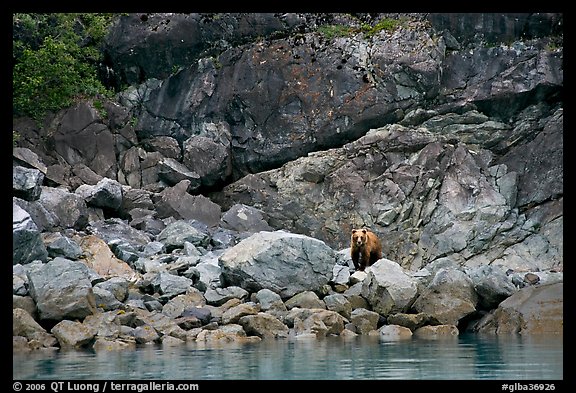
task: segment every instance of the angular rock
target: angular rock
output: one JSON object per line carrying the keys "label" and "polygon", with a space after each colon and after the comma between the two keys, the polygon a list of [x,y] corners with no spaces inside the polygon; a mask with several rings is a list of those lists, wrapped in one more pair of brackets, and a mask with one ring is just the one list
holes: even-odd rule
{"label": "angular rock", "polygon": [[531,286],[521,289],[503,301],[493,313],[488,314],[479,324],[477,331],[482,332],[502,334],[517,333],[524,335],[553,334],[563,334],[563,283],[556,283],[547,285]]}
{"label": "angular rock", "polygon": [[76,321],[62,320],[51,329],[51,333],[57,338],[61,348],[79,348],[87,346],[93,342],[97,332],[95,329]]}
{"label": "angular rock", "polygon": [[97,184],[92,186],[90,185],[84,184],[78,187],[75,191],[75,193],[83,198],[88,205],[116,211],[122,206],[122,186],[118,181],[107,178],[102,178]]}
{"label": "angular rock", "polygon": [[162,313],[172,318],[176,318],[183,315],[184,311],[190,309],[202,307],[206,304],[206,300],[201,292],[197,289],[192,287],[188,289],[186,293],[182,294],[176,296],[171,299],[163,306]]}
{"label": "angular rock", "polygon": [[111,218],[107,219],[101,220],[91,222],[88,228],[91,234],[96,235],[102,239],[108,244],[119,239],[129,244],[135,249],[139,249],[151,242],[152,238],[151,236],[130,226],[126,221],[118,218]]}
{"label": "angular rock", "polygon": [[430,325],[421,327],[417,329],[413,332],[414,337],[420,338],[431,339],[455,338],[460,334],[457,326],[449,324],[444,324],[442,325],[436,325],[432,326]]}
{"label": "angular rock", "polygon": [[158,164],[158,177],[169,185],[172,186],[184,180],[187,182],[187,192],[195,192],[199,187],[201,183],[200,175],[193,171],[183,164],[172,158],[162,158]]}
{"label": "angular rock", "polygon": [[266,311],[274,309],[282,311],[286,311],[287,309],[281,297],[277,293],[265,288],[258,291],[255,295],[255,297],[259,304],[262,311]]}
{"label": "angular rock", "polygon": [[496,308],[498,304],[516,292],[517,289],[512,282],[512,277],[508,276],[503,268],[498,266],[489,265],[480,267],[471,270],[468,274],[472,281],[476,292],[479,297],[479,305],[485,309],[490,310]]}
{"label": "angular rock", "polygon": [[362,294],[371,306],[373,310],[382,315],[385,316],[391,313],[406,312],[412,305],[417,296],[417,289],[416,280],[404,272],[403,268],[395,262],[384,258],[367,268],[367,276],[362,285]]}
{"label": "angular rock", "polygon": [[334,311],[321,309],[308,309],[312,312],[308,313],[302,309],[298,314],[294,315],[294,328],[298,336],[299,335],[307,333],[312,333],[319,337],[330,335],[339,335],[344,330],[344,326],[348,321],[339,314]]}
{"label": "angular rock", "polygon": [[136,340],[131,340],[126,338],[116,339],[112,339],[100,337],[97,337],[92,347],[93,350],[97,352],[100,351],[120,351],[136,349]]}
{"label": "angular rock", "polygon": [[58,257],[51,261],[27,272],[30,288],[30,294],[36,303],[40,319],[47,320],[82,319],[96,311],[96,305],[91,280],[92,274],[89,268],[81,262],[73,261]]}
{"label": "angular rock", "polygon": [[222,316],[222,324],[227,325],[232,323],[236,324],[241,317],[248,315],[256,315],[260,310],[259,304],[248,302],[246,303],[241,303],[236,306],[232,307],[224,312]]}
{"label": "angular rock", "polygon": [[412,306],[418,313],[425,313],[433,317],[441,324],[457,325],[460,320],[470,314],[476,311],[476,307],[478,300],[478,295],[476,294],[472,280],[463,272],[457,269],[447,268],[441,268],[436,274],[426,289],[422,291]]}
{"label": "angular rock", "polygon": [[192,269],[195,269],[199,276],[198,281],[193,285],[201,291],[206,291],[211,288],[214,289],[221,287],[222,281],[221,277],[222,269],[219,264],[218,256],[210,252],[201,258],[201,261]]}
{"label": "angular rock", "polygon": [[376,330],[380,316],[377,312],[372,311],[362,308],[357,308],[352,311],[351,316],[351,323],[355,326],[357,334],[363,335],[368,334],[371,330]]}
{"label": "angular rock", "polygon": [[114,142],[114,137],[106,125],[101,123],[99,112],[88,102],[81,101],[72,107],[62,110],[59,114],[60,120],[56,129],[50,136],[50,142],[54,145],[53,152],[62,157],[69,165],[84,164],[90,168],[97,174],[104,177],[115,178],[117,170],[117,163]]}
{"label": "angular rock", "polygon": [[222,215],[222,222],[221,226],[224,228],[231,229],[238,232],[248,232],[253,233],[261,231],[273,231],[273,228],[268,225],[264,214],[262,211],[252,207],[241,204],[236,204]]}
{"label": "angular rock", "polygon": [[12,321],[13,325],[13,336],[20,336],[25,337],[28,341],[35,340],[43,345],[43,347],[54,347],[57,343],[55,337],[50,334],[41,326],[36,322],[28,312],[20,308],[13,308],[13,317]]}
{"label": "angular rock", "polygon": [[94,296],[96,307],[105,311],[117,310],[123,307],[123,304],[115,297],[113,293],[108,290],[94,286],[93,289]]}
{"label": "angular rock", "polygon": [[48,253],[40,235],[38,228],[28,213],[13,201],[13,265],[30,263],[34,260],[46,261],[48,258]]}
{"label": "angular rock", "polygon": [[238,322],[243,328],[247,335],[255,335],[263,339],[269,339],[286,337],[290,329],[278,319],[273,316],[263,312],[260,312],[255,315],[247,315],[240,318]]}
{"label": "angular rock", "polygon": [[408,328],[413,331],[429,323],[430,318],[427,314],[423,313],[414,314],[396,313],[387,316],[387,323],[391,325],[396,325]]}
{"label": "angular rock", "polygon": [[219,306],[225,303],[229,300],[234,298],[238,299],[243,300],[247,298],[249,294],[246,290],[240,287],[234,286],[229,286],[225,288],[208,288],[204,294],[205,299],[207,304]]}
{"label": "angular rock", "polygon": [[108,277],[117,276],[122,277],[127,280],[131,280],[138,277],[138,273],[133,270],[127,263],[117,258],[112,252],[104,240],[94,235],[88,235],[81,238],[79,243],[85,257],[81,262],[100,275],[104,277]]}
{"label": "angular rock", "polygon": [[402,340],[411,339],[413,334],[409,328],[392,324],[382,326],[378,329],[379,337],[380,341],[395,341]]}
{"label": "angular rock", "polygon": [[79,259],[83,255],[83,251],[81,247],[73,240],[65,236],[59,235],[57,237],[49,239],[44,239],[49,256],[53,258],[60,256],[69,259],[75,260]]}
{"label": "angular rock", "polygon": [[264,288],[270,289],[284,298],[288,298],[300,292],[307,290],[315,290],[328,283],[332,275],[332,268],[335,262],[335,252],[323,242],[309,237],[280,231],[274,232],[259,232],[242,241],[235,246],[225,251],[219,259],[222,270],[222,275],[227,285],[237,285],[249,291],[254,292]]}
{"label": "angular rock", "polygon": [[200,231],[187,222],[182,220],[178,220],[170,224],[157,236],[156,240],[164,244],[165,248],[168,253],[177,248],[183,248],[185,243],[188,242],[196,246],[206,246],[209,240],[209,238],[207,234]]}
{"label": "angular rock", "polygon": [[[142,141],[142,144],[147,151],[152,151],[159,152],[164,157],[173,159],[180,162],[181,154],[182,156],[180,147],[178,143],[174,138],[166,136],[156,136]],[[185,161],[184,163],[187,167],[194,168],[189,166],[188,166]]]}
{"label": "angular rock", "polygon": [[150,280],[150,284],[151,283],[155,291],[170,298],[174,297],[178,295],[186,293],[192,286],[193,282],[191,279],[185,277],[179,276],[165,272],[160,272],[158,273],[152,273],[154,276]]}
{"label": "angular rock", "polygon": [[182,162],[189,168],[191,168],[199,175],[202,186],[211,187],[221,184],[232,176],[232,164],[230,158],[230,149],[229,144],[223,144],[203,136],[192,136],[183,143],[183,158]]}
{"label": "angular rock", "polygon": [[80,230],[84,229],[88,223],[89,211],[83,198],[75,194],[59,188],[42,187],[40,198],[37,202],[43,209],[40,214],[46,217],[39,217],[39,222],[49,224],[42,229],[49,229],[52,227],[64,229],[69,228]]}
{"label": "angular rock", "polygon": [[221,214],[221,207],[207,198],[201,195],[194,196],[189,194],[187,191],[189,187],[190,180],[183,180],[172,187],[167,188],[159,194],[160,199],[154,203],[159,218],[173,217],[178,220],[187,220],[192,219],[200,221],[210,226],[215,226],[219,223]]}
{"label": "angular rock", "polygon": [[44,175],[40,170],[26,168],[19,166],[13,166],[13,196],[29,201],[39,200],[41,192],[41,187],[44,179]]}
{"label": "angular rock", "polygon": [[152,326],[149,325],[137,326],[132,332],[132,334],[137,344],[144,344],[159,341],[160,336]]}
{"label": "angular rock", "polygon": [[37,154],[33,151],[28,148],[18,147],[13,147],[12,152],[13,156],[13,160],[20,165],[29,168],[37,169],[45,175],[47,171],[47,167]]}
{"label": "angular rock", "polygon": [[285,301],[284,303],[287,309],[289,310],[295,307],[302,308],[311,308],[326,309],[326,304],[319,298],[317,294],[312,291],[303,291],[293,296]]}
{"label": "angular rock", "polygon": [[326,296],[322,299],[325,304],[327,309],[338,313],[347,319],[350,319],[352,310],[352,305],[345,295],[341,294],[333,294]]}

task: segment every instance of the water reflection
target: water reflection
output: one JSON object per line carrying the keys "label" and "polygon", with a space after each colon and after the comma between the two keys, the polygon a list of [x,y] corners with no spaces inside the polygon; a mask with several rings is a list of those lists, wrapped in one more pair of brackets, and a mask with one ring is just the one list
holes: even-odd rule
{"label": "water reflection", "polygon": [[415,339],[397,342],[380,342],[376,339],[365,337],[345,340],[337,337],[318,340],[273,340],[241,345],[205,346],[194,344],[178,347],[145,346],[136,350],[115,352],[63,351],[50,354],[14,354],[13,359],[13,379],[149,379],[185,380],[230,379],[260,380],[267,379],[343,380],[356,379],[509,379],[556,380],[563,379],[563,337],[540,337],[463,335],[457,338],[438,340]]}

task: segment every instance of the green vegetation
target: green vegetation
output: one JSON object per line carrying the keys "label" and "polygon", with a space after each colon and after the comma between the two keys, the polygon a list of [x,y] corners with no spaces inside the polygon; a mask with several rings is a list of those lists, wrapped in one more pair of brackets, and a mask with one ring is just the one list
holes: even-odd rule
{"label": "green vegetation", "polygon": [[318,27],[318,31],[328,39],[332,39],[338,37],[345,37],[350,36],[358,31],[358,30],[350,26],[338,25],[323,25]]}
{"label": "green vegetation", "polygon": [[405,24],[405,20],[402,20],[387,18],[378,21],[374,26],[367,23],[363,23],[358,27],[343,25],[323,25],[318,27],[318,31],[328,39],[331,39],[337,37],[348,37],[358,33],[363,33],[366,38],[369,38],[377,34],[383,30],[390,32]]}
{"label": "green vegetation", "polygon": [[367,38],[371,37],[377,34],[383,30],[390,32],[396,30],[397,27],[401,25],[402,21],[395,19],[385,18],[376,23],[374,26],[365,23],[361,25],[361,30]]}
{"label": "green vegetation", "polygon": [[100,46],[114,17],[114,14],[85,14],[71,13],[49,14],[28,14],[18,13],[13,15],[13,116],[29,116],[38,120],[49,111],[56,111],[70,105],[79,97],[93,97],[99,94],[107,96],[112,94],[101,83],[97,75],[97,66],[101,59]]}

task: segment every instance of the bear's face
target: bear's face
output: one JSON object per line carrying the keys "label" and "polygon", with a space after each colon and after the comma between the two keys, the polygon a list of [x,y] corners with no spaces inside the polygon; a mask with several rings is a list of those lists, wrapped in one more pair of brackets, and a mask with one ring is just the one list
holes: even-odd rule
{"label": "bear's face", "polygon": [[366,244],[367,240],[367,231],[364,229],[354,229],[352,232],[352,244],[356,245],[357,247],[361,247]]}

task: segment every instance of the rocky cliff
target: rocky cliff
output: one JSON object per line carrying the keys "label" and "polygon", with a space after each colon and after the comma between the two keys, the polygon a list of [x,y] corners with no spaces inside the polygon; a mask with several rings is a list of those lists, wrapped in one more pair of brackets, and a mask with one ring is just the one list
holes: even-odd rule
{"label": "rocky cliff", "polygon": [[[116,257],[130,265],[119,270],[149,274],[154,263],[176,263],[170,253],[189,243],[201,250],[197,256],[190,249],[169,275],[191,281],[173,282],[172,276],[150,277],[139,289],[160,296],[161,303],[182,292],[167,290],[194,285],[203,291],[251,282],[245,290],[272,290],[286,297],[311,286],[339,283],[327,272],[339,258],[323,256],[321,269],[306,262],[315,251],[294,251],[301,242],[304,250],[316,250],[316,242],[299,240],[300,235],[325,242],[327,255],[347,247],[351,228],[366,226],[382,239],[384,256],[412,275],[435,264],[473,271],[490,267],[509,273],[563,272],[563,19],[561,14],[134,14],[118,17],[106,40],[103,78],[119,90],[116,99],[79,100],[74,106],[47,116],[40,124],[27,118],[13,118],[13,127],[21,137],[14,151],[13,265],[24,266],[36,260],[52,261],[64,246],[66,258],[86,258],[87,235],[105,241]],[[321,276],[308,278],[295,289],[283,281],[262,285],[264,271],[235,271],[219,254],[255,232],[283,230],[297,237],[278,248],[288,253],[280,258],[290,265],[293,257]],[[417,301],[415,292],[399,312],[430,310],[434,307]],[[40,270],[31,268],[14,290],[25,294]],[[473,286],[470,310],[445,320],[455,324],[474,311],[481,300]],[[186,239],[171,238],[164,231],[176,222],[186,223]],[[150,245],[158,241],[163,258],[152,263]],[[260,262],[253,244],[243,263]],[[87,299],[81,311],[90,314],[97,305]],[[80,269],[80,273],[90,287],[90,273]],[[480,306],[487,311],[497,306],[494,302]],[[368,284],[364,298],[374,296]],[[201,255],[205,263],[193,270]],[[35,302],[43,293],[33,290]]]}

